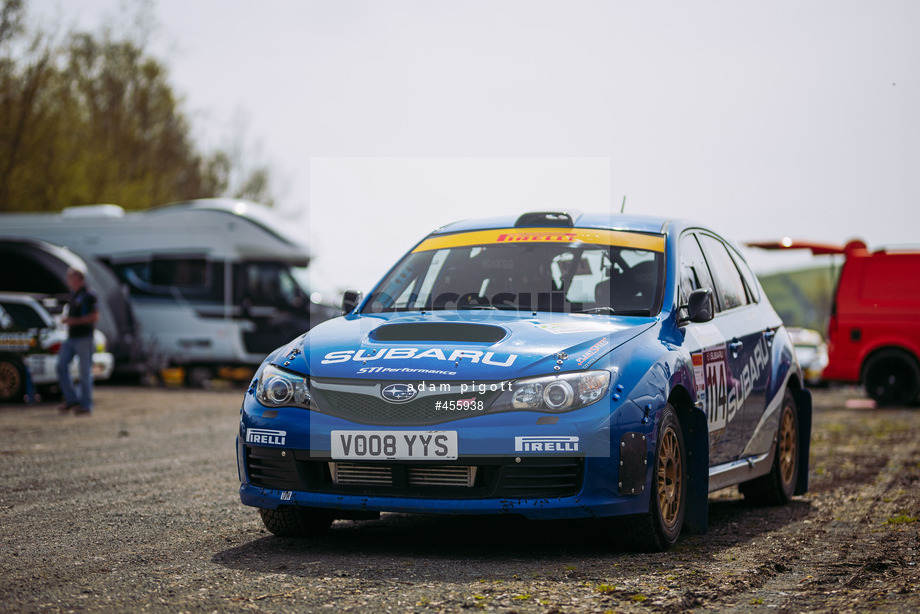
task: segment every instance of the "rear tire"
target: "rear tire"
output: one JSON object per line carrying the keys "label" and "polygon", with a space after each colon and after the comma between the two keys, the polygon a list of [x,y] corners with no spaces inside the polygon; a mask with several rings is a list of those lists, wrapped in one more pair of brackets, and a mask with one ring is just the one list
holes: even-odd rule
{"label": "rear tire", "polygon": [[2,356],[0,359],[0,402],[24,401],[25,393],[25,371],[22,363],[18,358],[10,356]]}
{"label": "rear tire", "polygon": [[316,537],[327,531],[334,519],[332,513],[326,510],[308,508],[292,507],[288,506],[275,509],[258,508],[264,526],[273,534],[280,537]]}
{"label": "rear tire", "polygon": [[913,357],[902,351],[889,349],[881,351],[871,357],[866,363],[863,373],[863,379],[867,394],[880,406],[908,405],[913,403],[920,392],[920,369]]}
{"label": "rear tire", "polygon": [[685,447],[679,420],[675,411],[671,405],[666,405],[662,411],[656,442],[649,507],[648,513],[623,520],[625,525],[621,534],[629,547],[648,552],[658,552],[666,550],[675,544],[681,532],[686,508],[688,478]]}
{"label": "rear tire", "polygon": [[793,395],[787,388],[784,394],[777,435],[776,447],[773,464],[770,473],[759,478],[740,484],[739,489],[747,502],[757,505],[783,505],[791,500],[797,484],[799,468],[799,454],[800,450],[798,412]]}

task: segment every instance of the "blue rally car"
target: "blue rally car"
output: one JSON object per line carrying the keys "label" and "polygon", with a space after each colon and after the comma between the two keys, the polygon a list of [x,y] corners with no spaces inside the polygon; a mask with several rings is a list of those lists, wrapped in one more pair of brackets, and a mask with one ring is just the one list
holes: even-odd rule
{"label": "blue rally car", "polygon": [[748,501],[779,505],[806,491],[812,404],[788,334],[738,250],[711,230],[685,221],[643,217],[535,212],[512,218],[458,222],[436,230],[414,247],[363,300],[358,293],[345,293],[344,316],[323,323],[270,354],[257,372],[242,405],[237,450],[241,502],[258,508],[265,525],[274,535],[309,536],[325,530],[336,518],[362,518],[382,511],[461,514],[516,514],[535,519],[618,518],[616,534],[635,547],[658,551],[674,544],[683,528],[706,533],[709,492],[737,484]]}

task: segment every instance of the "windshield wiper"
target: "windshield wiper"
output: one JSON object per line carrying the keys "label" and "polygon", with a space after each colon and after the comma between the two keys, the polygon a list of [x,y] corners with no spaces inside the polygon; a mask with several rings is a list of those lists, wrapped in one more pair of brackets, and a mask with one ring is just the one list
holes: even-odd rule
{"label": "windshield wiper", "polygon": [[612,314],[623,316],[644,316],[646,317],[651,316],[651,311],[647,309],[627,310],[618,311],[613,308],[608,306],[598,307],[580,310],[573,313],[604,313],[614,315]]}
{"label": "windshield wiper", "polygon": [[617,313],[613,308],[608,306],[598,307],[586,309],[578,310],[573,313],[606,313],[613,314]]}

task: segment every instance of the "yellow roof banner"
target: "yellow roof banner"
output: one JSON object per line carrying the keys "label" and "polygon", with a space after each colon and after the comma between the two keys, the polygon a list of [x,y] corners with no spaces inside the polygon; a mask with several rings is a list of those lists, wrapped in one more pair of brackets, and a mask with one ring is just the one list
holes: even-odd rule
{"label": "yellow roof banner", "polygon": [[581,243],[616,246],[660,252],[664,252],[664,236],[614,230],[553,227],[555,228],[515,228],[482,230],[437,236],[426,239],[414,249],[412,253],[449,248],[498,244],[525,243]]}

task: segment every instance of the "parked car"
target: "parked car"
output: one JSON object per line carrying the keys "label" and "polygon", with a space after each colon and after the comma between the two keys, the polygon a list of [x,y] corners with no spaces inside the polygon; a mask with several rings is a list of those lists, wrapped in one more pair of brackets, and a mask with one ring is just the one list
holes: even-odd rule
{"label": "parked car", "polygon": [[908,405],[916,402],[920,393],[920,284],[915,282],[920,276],[920,248],[878,249],[871,252],[863,241],[854,240],[842,246],[787,239],[748,244],[753,247],[768,249],[810,249],[814,255],[842,254],[845,258],[838,280],[831,311],[828,329],[828,363],[823,373],[824,380],[864,384],[867,393],[879,405]]}
{"label": "parked car", "polygon": [[[57,389],[57,355],[67,335],[66,328],[56,322],[44,307],[32,297],[24,294],[0,293],[0,402],[23,401],[29,394],[42,389]],[[94,380],[104,380],[110,378],[114,367],[114,357],[105,350],[106,340],[102,331],[95,330],[95,348],[92,371]],[[77,360],[70,364],[72,377],[79,377]]]}
{"label": "parked car", "polygon": [[735,485],[753,502],[779,504],[806,490],[812,403],[789,335],[738,250],[705,226],[661,218],[536,212],[512,218],[457,222],[432,232],[399,261],[363,301],[356,292],[345,293],[344,316],[323,323],[271,353],[260,366],[243,400],[237,450],[241,502],[257,508],[266,527],[276,535],[310,536],[328,528],[333,519],[363,517],[385,511],[456,514],[516,514],[535,519],[592,518],[603,524],[599,536],[656,551],[674,545],[684,526],[698,533],[707,532],[709,492]]}
{"label": "parked car", "polygon": [[823,384],[823,373],[828,363],[828,355],[827,346],[821,334],[815,330],[789,326],[788,330],[796,351],[797,357],[804,373],[806,383],[814,388]]}

